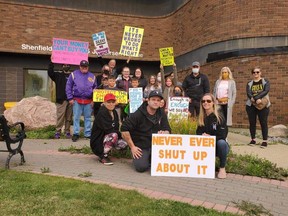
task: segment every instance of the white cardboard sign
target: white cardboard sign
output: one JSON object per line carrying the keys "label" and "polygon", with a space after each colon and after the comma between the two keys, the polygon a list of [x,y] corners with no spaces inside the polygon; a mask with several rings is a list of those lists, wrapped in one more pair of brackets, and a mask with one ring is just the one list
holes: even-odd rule
{"label": "white cardboard sign", "polygon": [[215,148],[216,143],[215,136],[184,135],[172,134],[152,134],[151,176],[165,176],[184,177],[207,178],[215,178]]}

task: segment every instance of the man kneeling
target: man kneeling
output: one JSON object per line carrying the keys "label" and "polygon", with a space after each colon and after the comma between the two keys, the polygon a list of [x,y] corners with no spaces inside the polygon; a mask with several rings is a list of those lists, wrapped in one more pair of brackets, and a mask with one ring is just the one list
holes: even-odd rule
{"label": "man kneeling", "polygon": [[171,133],[171,129],[166,115],[163,109],[160,108],[160,104],[163,97],[159,90],[154,90],[149,94],[148,101],[143,103],[136,112],[132,113],[123,123],[121,127],[122,137],[128,144],[131,149],[131,151],[133,158],[133,163],[137,172],[143,172],[149,169],[151,161],[151,153],[152,133],[165,134]]}
{"label": "man kneeling", "polygon": [[104,103],[100,108],[95,118],[93,125],[91,137],[90,141],[90,145],[93,152],[99,157],[99,161],[105,165],[113,165],[113,162],[109,159],[108,154],[113,146],[117,149],[122,149],[126,147],[127,143],[121,138],[121,134],[119,131],[119,120],[118,115],[115,109],[116,103],[116,98],[113,94],[109,93],[104,96]]}

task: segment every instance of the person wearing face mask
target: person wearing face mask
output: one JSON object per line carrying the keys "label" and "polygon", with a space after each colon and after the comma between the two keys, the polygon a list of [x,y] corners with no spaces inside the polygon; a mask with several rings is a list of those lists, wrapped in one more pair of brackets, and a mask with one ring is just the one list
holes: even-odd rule
{"label": "person wearing face mask", "polygon": [[216,98],[217,100],[217,104],[221,107],[223,114],[226,119],[227,126],[232,126],[232,109],[236,99],[236,84],[233,78],[231,70],[227,67],[223,67],[220,72],[219,77],[215,84],[213,94]]}
{"label": "person wearing face mask", "polygon": [[185,96],[189,97],[190,98],[189,111],[190,112],[192,116],[198,116],[200,111],[200,101],[203,95],[210,92],[210,86],[209,81],[207,76],[201,73],[200,72],[200,63],[198,62],[193,62],[192,65],[192,73],[185,78],[182,84],[182,88],[183,88],[185,92]]}
{"label": "person wearing face mask", "polygon": [[56,116],[57,114],[56,130],[54,138],[58,140],[61,136],[61,130],[64,124],[64,129],[66,138],[71,138],[70,129],[71,122],[72,118],[72,105],[70,105],[66,95],[65,89],[67,81],[69,77],[70,73],[70,65],[66,64],[62,64],[62,71],[58,72],[54,72],[54,65],[51,60],[49,64],[48,69],[48,76],[55,82],[56,90]]}
{"label": "person wearing face mask", "polygon": [[178,85],[174,87],[173,92],[173,97],[184,97],[184,92],[182,87]]}

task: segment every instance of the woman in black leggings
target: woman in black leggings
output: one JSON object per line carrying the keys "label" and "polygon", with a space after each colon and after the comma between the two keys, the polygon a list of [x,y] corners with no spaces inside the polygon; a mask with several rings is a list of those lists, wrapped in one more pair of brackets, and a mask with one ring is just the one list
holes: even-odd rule
{"label": "woman in black leggings", "polygon": [[[267,147],[268,131],[268,126],[267,121],[269,113],[269,106],[271,105],[268,94],[270,90],[270,84],[268,80],[261,77],[261,71],[260,67],[256,67],[251,71],[253,78],[247,85],[246,90],[248,99],[246,103],[246,110],[249,119],[251,140],[249,144],[254,147],[256,143],[255,139],[256,127],[256,121],[257,115],[261,126],[263,141],[260,147],[265,148]],[[258,108],[260,104],[266,102],[264,108]]]}

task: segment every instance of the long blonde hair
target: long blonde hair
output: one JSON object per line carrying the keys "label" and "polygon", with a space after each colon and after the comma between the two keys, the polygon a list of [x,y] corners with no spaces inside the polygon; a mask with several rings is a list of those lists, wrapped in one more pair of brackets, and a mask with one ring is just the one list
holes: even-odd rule
{"label": "long blonde hair", "polygon": [[220,72],[219,77],[220,80],[222,80],[222,72],[225,70],[227,70],[229,75],[228,74],[228,79],[233,80],[234,80],[232,73],[229,67],[223,67]]}
{"label": "long blonde hair", "polygon": [[211,99],[213,103],[213,112],[215,115],[217,119],[217,123],[221,124],[224,119],[224,117],[220,114],[219,110],[220,108],[216,103],[216,98],[210,93],[206,93],[206,95],[205,93],[201,99],[200,104],[201,102],[200,107],[200,111],[198,119],[198,125],[201,126],[205,126],[204,120],[207,116],[204,109],[201,101],[202,101],[205,96],[210,96]]}

